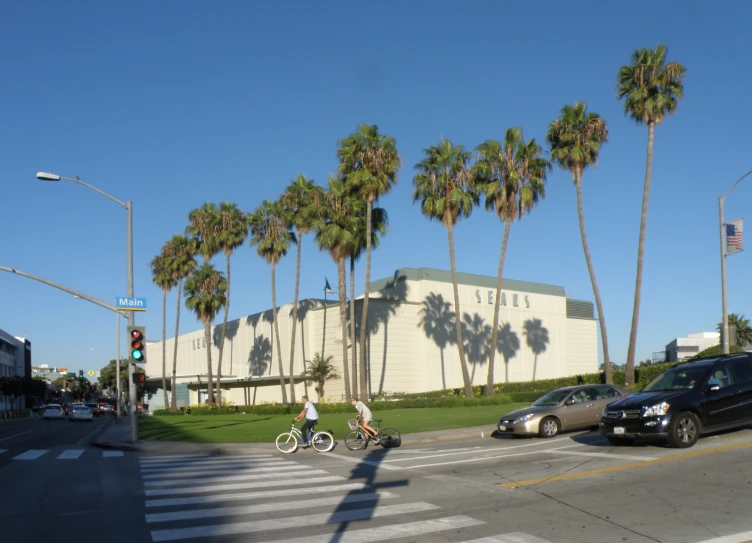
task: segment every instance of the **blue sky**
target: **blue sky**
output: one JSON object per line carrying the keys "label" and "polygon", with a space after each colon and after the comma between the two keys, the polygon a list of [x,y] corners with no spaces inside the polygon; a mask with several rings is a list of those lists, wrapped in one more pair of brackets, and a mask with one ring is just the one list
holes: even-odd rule
{"label": "blue sky", "polygon": [[[413,165],[421,159],[421,150],[445,137],[471,148],[487,138],[501,139],[504,129],[521,124],[527,137],[541,139],[564,103],[583,100],[609,123],[610,135],[597,169],[584,176],[585,220],[607,320],[612,360],[625,362],[631,320],[647,130],[625,117],[615,91],[615,75],[636,48],[667,44],[670,58],[686,65],[685,96],[676,114],[657,128],[637,354],[643,360],[677,336],[714,329],[721,315],[717,197],[752,166],[749,156],[752,75],[739,64],[750,53],[746,24],[752,16],[752,6],[744,2],[667,4],[582,2],[575,11],[568,4],[414,1],[373,4],[290,2],[5,2],[0,9],[0,65],[4,75],[0,93],[5,110],[0,124],[2,264],[40,275],[110,302],[125,292],[125,211],[97,194],[73,183],[42,183],[34,179],[40,169],[82,179],[134,205],[135,293],[148,299],[149,311],[137,319],[148,326],[150,340],[161,336],[161,292],[152,283],[147,264],[171,235],[183,232],[189,211],[207,201],[231,200],[247,211],[276,196],[301,172],[323,184],[336,167],[336,143],[362,122],[378,124],[382,132],[395,137],[404,163],[397,187],[380,202],[390,214],[390,232],[373,256],[372,279],[390,276],[398,267],[450,268],[445,230],[424,218],[411,200]],[[32,339],[35,363],[98,370],[115,351],[111,312],[27,279],[0,272],[0,329]],[[557,169],[549,177],[545,201],[512,229],[504,275],[509,278],[561,285],[575,298],[594,300],[579,237],[574,188],[568,173]],[[458,271],[496,275],[502,230],[499,220],[479,209],[455,231]],[[269,266],[246,245],[234,256],[231,319],[270,308]],[[302,297],[321,296],[325,275],[334,284],[337,266],[306,237],[303,244]],[[729,311],[752,315],[749,250],[728,260]],[[749,215],[752,177],[739,185],[726,201],[726,219]],[[278,303],[292,301],[295,266],[293,253],[277,268]],[[187,311],[181,312],[181,333],[201,327]],[[174,293],[168,301],[168,329],[174,328]],[[357,291],[363,292],[363,264],[359,265]]]}

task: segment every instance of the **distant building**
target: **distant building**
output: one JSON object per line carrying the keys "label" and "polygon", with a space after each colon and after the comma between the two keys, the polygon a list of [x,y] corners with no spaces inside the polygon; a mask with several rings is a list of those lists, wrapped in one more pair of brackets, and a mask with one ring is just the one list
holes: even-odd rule
{"label": "distant building", "polygon": [[[0,329],[0,377],[23,377],[31,375],[31,342],[24,338],[15,337]],[[0,411],[6,411],[26,408],[25,399],[21,397],[4,396],[0,391]]]}
{"label": "distant building", "polygon": [[686,337],[680,337],[675,339],[666,345],[666,361],[668,362],[685,360],[694,356],[707,348],[719,345],[720,341],[720,333],[716,332],[702,332],[690,334]]}
{"label": "distant building", "polygon": [[[451,274],[447,271],[425,268],[405,268],[396,271],[394,275],[371,283],[366,340],[366,379],[369,394],[428,391],[463,387],[456,338]],[[495,382],[526,381],[598,372],[597,325],[592,302],[567,299],[563,287],[508,279],[504,279],[501,293],[498,353],[495,358]],[[222,393],[225,400],[241,405],[281,400],[278,354],[272,328],[273,312],[269,310],[228,322],[222,366]],[[347,365],[351,367],[352,346],[349,337],[342,338],[338,300],[332,299],[305,299],[300,302],[293,367],[296,378],[296,398],[307,392],[317,401],[313,387],[299,380],[307,361],[318,353],[330,359],[341,379],[328,381],[324,393],[332,402],[344,398],[343,341],[347,350]],[[485,384],[492,327],[496,277],[457,273],[467,367],[473,384]],[[205,402],[207,393],[207,349],[211,349],[212,364],[215,383],[221,325],[212,327],[208,342],[198,322],[195,331],[167,340],[167,382],[170,382],[173,349],[177,339],[176,399],[178,406]],[[145,369],[153,407],[161,404],[162,342],[147,342]],[[291,367],[289,359],[292,322],[292,304],[285,304],[278,309],[281,363],[286,377]],[[363,297],[356,299],[356,322],[359,329]]]}

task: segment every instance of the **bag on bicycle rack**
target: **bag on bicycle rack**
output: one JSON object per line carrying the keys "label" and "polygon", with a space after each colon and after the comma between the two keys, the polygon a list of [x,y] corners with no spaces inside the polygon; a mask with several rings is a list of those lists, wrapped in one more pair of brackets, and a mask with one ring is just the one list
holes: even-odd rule
{"label": "bag on bicycle rack", "polygon": [[359,426],[358,423],[357,419],[350,419],[349,418],[348,423],[350,430],[357,430]]}

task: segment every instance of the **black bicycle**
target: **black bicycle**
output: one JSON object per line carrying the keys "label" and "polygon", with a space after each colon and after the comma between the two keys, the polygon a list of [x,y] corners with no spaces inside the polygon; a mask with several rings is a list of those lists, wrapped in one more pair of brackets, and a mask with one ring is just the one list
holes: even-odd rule
{"label": "black bicycle", "polygon": [[372,436],[369,432],[364,429],[357,419],[351,419],[347,421],[351,430],[345,437],[345,441],[346,447],[350,450],[363,450],[368,446],[369,440],[375,444],[379,444],[386,448],[395,447],[399,447],[401,443],[401,437],[398,431],[392,428],[380,428],[380,424],[383,419],[379,419],[372,421],[371,429],[376,430],[376,435]]}

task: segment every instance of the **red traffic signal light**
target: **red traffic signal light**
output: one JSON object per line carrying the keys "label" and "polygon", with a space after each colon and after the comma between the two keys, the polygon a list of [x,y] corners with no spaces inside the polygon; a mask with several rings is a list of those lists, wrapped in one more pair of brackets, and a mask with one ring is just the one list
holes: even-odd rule
{"label": "red traffic signal light", "polygon": [[128,326],[128,332],[130,339],[131,348],[129,357],[131,362],[143,363],[145,359],[145,346],[146,342],[145,335],[145,327],[141,326]]}

